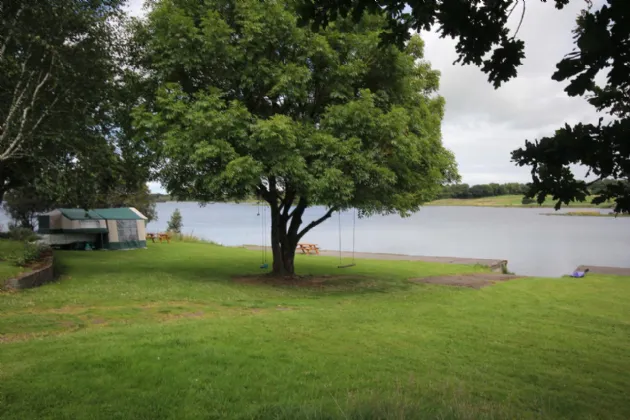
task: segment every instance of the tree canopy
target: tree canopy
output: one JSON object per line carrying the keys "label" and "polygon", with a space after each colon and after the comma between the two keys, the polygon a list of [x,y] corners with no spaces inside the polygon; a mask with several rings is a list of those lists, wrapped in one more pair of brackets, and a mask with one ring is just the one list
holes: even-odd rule
{"label": "tree canopy", "polygon": [[[310,23],[314,29],[327,26],[330,22],[350,16],[357,22],[366,12],[386,15],[388,31],[380,33],[384,43],[398,45],[401,49],[410,38],[413,31],[429,30],[436,25],[441,36],[457,39],[456,50],[458,54],[457,62],[479,66],[494,86],[498,87],[504,82],[516,76],[518,67],[524,57],[524,43],[507,26],[508,18],[514,13],[524,13],[526,0],[499,0],[495,1],[479,0],[408,0],[306,0],[300,3],[301,23]],[[557,9],[562,9],[570,0],[553,0]]]}
{"label": "tree canopy", "polygon": [[146,184],[149,178],[152,156],[142,144],[134,140],[130,112],[145,91],[139,75],[130,68],[133,45],[129,42],[126,22],[122,9],[123,0],[53,0],[42,2],[21,2],[0,0],[0,128],[0,202],[5,192],[9,191],[5,205],[10,214],[24,225],[31,225],[32,213],[59,206],[80,207],[84,208],[135,205],[152,218],[155,212]]}
{"label": "tree canopy", "polygon": [[[600,9],[588,8],[578,17],[575,32],[576,49],[565,57],[557,66],[553,79],[559,81],[569,81],[565,90],[569,96],[584,96],[597,110],[608,114],[607,118],[600,118],[597,124],[580,123],[573,126],[566,124],[552,136],[533,141],[526,141],[525,147],[513,152],[513,159],[517,164],[531,166],[533,180],[528,196],[537,198],[540,203],[550,194],[557,202],[557,208],[572,201],[583,201],[589,193],[589,187],[596,181],[606,179],[605,188],[597,190],[593,203],[601,203],[608,200],[614,200],[616,212],[630,212],[630,109],[630,2],[609,0]],[[572,165],[580,165],[587,168],[588,174],[595,177],[595,181],[587,182],[576,178],[572,170]],[[597,78],[599,74],[605,75],[605,85],[599,84]]]}
{"label": "tree canopy", "polygon": [[[136,35],[144,42],[142,60],[146,73],[160,86],[155,100],[142,105],[136,112],[137,128],[146,142],[154,142],[163,159],[159,175],[168,192],[180,197],[204,202],[246,198],[253,193],[271,206],[271,239],[275,273],[292,273],[296,244],[304,235],[339,209],[358,208],[361,215],[397,212],[404,215],[417,210],[421,204],[436,197],[444,183],[458,178],[453,155],[442,146],[440,129],[444,100],[436,94],[440,76],[423,59],[423,43],[419,37],[413,37],[402,51],[394,46],[382,48],[379,40],[385,24],[381,16],[365,16],[357,22],[342,19],[319,33],[298,25],[295,11],[284,2],[210,0],[202,3],[179,0],[155,1],[145,26]],[[328,207],[324,216],[302,227],[302,217],[306,208],[318,204]]]}
{"label": "tree canopy", "polygon": [[52,0],[44,2],[20,2],[5,0],[0,2],[0,108],[0,199],[7,190],[32,181],[27,175],[37,176],[57,165],[82,159],[82,155],[92,151],[97,139],[106,135],[104,98],[110,89],[115,71],[115,31],[111,23],[120,13],[122,0],[79,1],[75,0]]}

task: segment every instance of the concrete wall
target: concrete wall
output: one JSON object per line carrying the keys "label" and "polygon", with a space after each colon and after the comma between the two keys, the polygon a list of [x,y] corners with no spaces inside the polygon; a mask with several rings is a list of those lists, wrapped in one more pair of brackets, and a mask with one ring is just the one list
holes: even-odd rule
{"label": "concrete wall", "polygon": [[54,280],[53,257],[46,257],[45,264],[43,267],[28,273],[25,273],[16,278],[6,280],[3,287],[10,289],[21,289],[37,287],[50,282]]}

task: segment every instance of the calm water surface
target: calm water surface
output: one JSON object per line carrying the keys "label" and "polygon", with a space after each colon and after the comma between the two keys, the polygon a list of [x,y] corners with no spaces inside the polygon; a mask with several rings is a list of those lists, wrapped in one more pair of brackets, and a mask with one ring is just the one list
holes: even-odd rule
{"label": "calm water surface", "polygon": [[[571,272],[580,264],[630,267],[630,218],[558,217],[540,215],[554,211],[552,209],[460,207],[425,207],[419,212],[405,219],[395,215],[374,217],[356,220],[356,251],[394,253],[418,255],[502,259],[508,260],[510,270],[523,275],[558,276]],[[226,245],[261,244],[264,238],[261,226],[262,216],[257,216],[258,206],[250,204],[210,204],[202,208],[195,203],[166,202],[157,204],[159,220],[148,224],[148,232],[164,230],[172,212],[177,208],[181,210],[185,232]],[[311,231],[303,240],[319,244],[322,249],[339,249],[338,216],[333,217]],[[341,214],[342,250],[352,250],[352,212]],[[324,214],[324,207],[308,208],[304,218],[306,223]],[[0,214],[0,224],[6,223],[6,216]],[[267,244],[269,234],[265,230]]]}

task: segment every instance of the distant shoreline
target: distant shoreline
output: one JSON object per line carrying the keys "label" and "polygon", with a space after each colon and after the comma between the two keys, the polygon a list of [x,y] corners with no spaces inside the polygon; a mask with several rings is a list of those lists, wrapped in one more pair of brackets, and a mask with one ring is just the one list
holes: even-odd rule
{"label": "distant shoreline", "polygon": [[[553,208],[555,205],[555,201],[548,199],[541,205],[536,203],[528,204],[522,204],[522,196],[518,195],[506,195],[481,198],[459,199],[441,199],[426,203],[422,206],[467,207],[482,207],[505,208]],[[590,202],[590,197],[584,202],[575,202],[568,205],[563,204],[562,208],[593,208],[608,209],[612,208],[612,203],[606,203],[599,205],[595,205]],[[216,204],[220,203],[229,204],[246,204],[255,205],[259,202],[256,200],[246,200],[238,202],[210,202],[206,204]],[[183,203],[199,203],[195,201],[185,201],[157,200],[156,203],[180,202]]]}
{"label": "distant shoreline", "polygon": [[[479,198],[461,199],[442,199],[424,204],[427,206],[458,206],[481,207],[514,208],[553,208],[557,202],[549,198],[541,205],[537,203],[525,204],[522,203],[523,196],[519,195],[505,195],[499,196]],[[598,205],[591,204],[591,197],[588,197],[586,201],[582,202],[574,202],[567,205],[563,203],[562,208],[598,208],[605,209],[613,207],[611,203],[605,203]]]}
{"label": "distant shoreline", "polygon": [[630,214],[619,214],[612,212],[603,213],[596,211],[577,211],[575,212],[549,213],[541,213],[541,215],[550,216],[556,216],[577,217],[630,217]]}

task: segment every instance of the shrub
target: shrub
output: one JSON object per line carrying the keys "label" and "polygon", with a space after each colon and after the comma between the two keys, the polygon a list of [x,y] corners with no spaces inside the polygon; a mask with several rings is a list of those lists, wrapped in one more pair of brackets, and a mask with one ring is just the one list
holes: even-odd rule
{"label": "shrub", "polygon": [[180,213],[179,209],[175,209],[175,210],[172,214],[167,226],[167,229],[169,232],[180,233],[183,226],[181,213]]}
{"label": "shrub", "polygon": [[573,216],[600,216],[602,215],[601,212],[597,211],[572,211],[574,212],[569,212],[565,213],[566,215]]}
{"label": "shrub", "polygon": [[21,227],[14,224],[9,224],[9,230],[7,234],[7,238],[12,240],[26,242],[30,242],[35,241],[39,238],[37,234],[32,230],[28,228]]}
{"label": "shrub", "polygon": [[50,248],[46,245],[29,242],[25,242],[22,250],[13,256],[11,257],[11,261],[14,265],[19,266],[26,266],[41,259],[45,255],[50,252]]}
{"label": "shrub", "polygon": [[216,245],[220,245],[219,244],[211,240],[202,239],[196,236],[192,233],[188,234],[171,232],[171,240],[179,242],[202,243],[207,243]]}
{"label": "shrub", "polygon": [[523,197],[522,202],[523,205],[534,204],[537,202],[532,198],[527,197]]}

